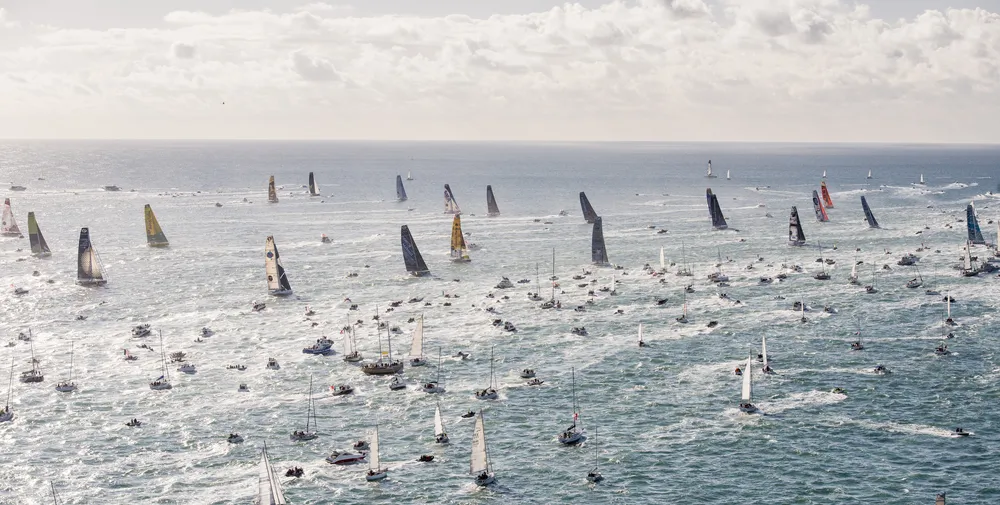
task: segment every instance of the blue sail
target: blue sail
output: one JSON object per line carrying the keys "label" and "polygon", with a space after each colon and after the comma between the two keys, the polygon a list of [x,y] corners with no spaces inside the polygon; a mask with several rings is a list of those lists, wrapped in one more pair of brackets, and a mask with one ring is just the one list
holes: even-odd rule
{"label": "blue sail", "polygon": [[861,195],[861,201],[865,215],[865,217],[868,223],[869,227],[874,228],[880,228],[878,223],[870,209],[865,197],[866,196]]}
{"label": "blue sail", "polygon": [[598,217],[594,209],[590,203],[584,192],[580,192],[579,196],[582,209],[583,215],[587,223],[594,223]]}
{"label": "blue sail", "polygon": [[719,205],[717,196],[713,194],[711,188],[706,188],[706,196],[713,227],[718,230],[723,230],[728,228],[728,225]]}
{"label": "blue sail", "polygon": [[602,219],[599,215],[594,222],[592,236],[592,262],[596,265],[605,266],[609,264],[609,262],[604,240],[602,224]]}
{"label": "blue sail", "polygon": [[985,244],[985,240],[982,234],[974,206],[971,202],[967,207],[967,217],[968,239],[972,244]]}
{"label": "blue sail", "polygon": [[407,200],[407,196],[404,188],[401,176],[397,174],[396,181],[396,188],[397,200],[401,202]]}
{"label": "blue sail", "polygon": [[407,225],[401,225],[401,243],[405,266],[407,271],[414,276],[421,276],[428,275],[429,271],[415,243]]}

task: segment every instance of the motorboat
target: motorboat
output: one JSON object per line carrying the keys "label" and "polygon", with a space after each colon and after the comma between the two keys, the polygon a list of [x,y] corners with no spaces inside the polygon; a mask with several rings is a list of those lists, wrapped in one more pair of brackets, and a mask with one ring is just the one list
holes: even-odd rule
{"label": "motorboat", "polygon": [[304,470],[300,467],[288,468],[285,474],[286,477],[301,478],[304,474]]}
{"label": "motorboat", "polygon": [[201,330],[201,337],[206,338],[210,337],[216,333],[208,327],[203,327]]}
{"label": "motorboat", "polygon": [[359,440],[353,444],[352,449],[361,452],[367,452],[370,447],[368,441],[364,440]]}
{"label": "motorboat", "polygon": [[520,373],[520,377],[524,379],[530,379],[535,377],[536,375],[534,370],[526,368],[527,369],[523,369]]}
{"label": "motorboat", "polygon": [[245,384],[242,384],[242,382],[239,386],[237,391],[240,392],[248,392],[250,391],[249,387]]}
{"label": "motorboat", "polygon": [[187,374],[193,374],[197,372],[196,366],[194,364],[186,363],[178,367],[177,371]]}
{"label": "motorboat", "polygon": [[327,356],[336,352],[332,347],[334,343],[332,340],[328,339],[325,336],[317,339],[316,343],[308,347],[302,349],[302,352],[306,354],[319,355]]}
{"label": "motorboat", "polygon": [[245,371],[247,368],[246,366],[242,364],[238,364],[234,365],[231,364],[226,366],[226,369],[229,369],[241,371]]}
{"label": "motorboat", "polygon": [[877,374],[878,375],[885,375],[891,373],[889,369],[883,365],[879,364],[873,369],[873,373]]}
{"label": "motorboat", "polygon": [[438,382],[429,382],[422,385],[422,391],[426,393],[441,393],[445,392],[445,388],[442,386],[440,386]]}
{"label": "motorboat", "polygon": [[26,294],[30,291],[26,289],[21,287],[16,287],[13,291],[13,295],[20,296]]}
{"label": "motorboat", "polygon": [[851,349],[857,351],[864,350],[864,346],[860,341],[856,341],[851,344]]}
{"label": "motorboat", "polygon": [[506,289],[513,288],[514,286],[512,282],[506,277],[502,277],[502,280],[494,287],[497,289]]}
{"label": "motorboat", "polygon": [[280,366],[275,358],[271,357],[270,356],[266,365],[266,369],[273,370],[279,370]]}
{"label": "motorboat", "polygon": [[586,336],[589,334],[588,333],[585,327],[574,327],[571,332],[575,335],[582,336]]}
{"label": "motorboat", "polygon": [[431,462],[435,459],[433,455],[422,455],[418,458],[417,462]]}
{"label": "motorboat", "polygon": [[262,302],[256,302],[256,301],[252,303],[252,312],[258,312],[263,311],[266,307],[266,303]]}
{"label": "motorboat", "polygon": [[405,389],[407,387],[405,381],[398,376],[394,376],[392,380],[389,385],[389,389],[393,391]]}
{"label": "motorboat", "polygon": [[102,188],[106,191],[112,192],[116,192],[121,190],[120,186],[114,185],[107,185]]}
{"label": "motorboat", "polygon": [[131,332],[132,338],[139,338],[148,336],[151,332],[151,328],[149,324],[141,324],[132,328]]}
{"label": "motorboat", "polygon": [[345,465],[356,464],[364,461],[365,457],[365,454],[355,454],[348,452],[335,451],[325,459],[328,463],[336,465]]}
{"label": "motorboat", "polygon": [[141,427],[142,423],[137,419],[134,418],[124,424],[127,426],[130,427]]}
{"label": "motorboat", "polygon": [[935,354],[940,355],[946,355],[950,354],[950,352],[947,345],[942,344],[938,346],[935,350]]}
{"label": "motorboat", "polygon": [[348,385],[342,385],[330,386],[330,391],[333,396],[341,396],[351,394],[354,390],[352,386]]}
{"label": "motorboat", "polygon": [[526,382],[526,385],[531,386],[537,386],[541,385],[545,382],[537,378],[534,378]]}
{"label": "motorboat", "polygon": [[239,444],[244,442],[244,437],[243,437],[237,433],[230,433],[227,439],[227,442],[231,444]]}
{"label": "motorboat", "polygon": [[25,186],[19,185],[12,185],[10,188],[11,191],[25,191],[27,188]]}

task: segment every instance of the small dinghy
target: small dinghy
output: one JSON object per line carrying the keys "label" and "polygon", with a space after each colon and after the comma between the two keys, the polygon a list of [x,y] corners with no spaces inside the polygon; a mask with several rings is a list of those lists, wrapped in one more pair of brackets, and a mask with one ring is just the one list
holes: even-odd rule
{"label": "small dinghy", "polygon": [[237,433],[230,433],[227,439],[227,442],[231,444],[239,444],[244,442],[244,437],[243,437]]}

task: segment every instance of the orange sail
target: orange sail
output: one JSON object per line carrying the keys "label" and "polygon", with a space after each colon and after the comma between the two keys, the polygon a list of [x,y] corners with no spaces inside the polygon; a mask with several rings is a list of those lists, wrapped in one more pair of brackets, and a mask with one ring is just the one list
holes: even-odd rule
{"label": "orange sail", "polygon": [[823,199],[826,207],[829,208],[833,208],[834,206],[831,198],[825,181],[821,181],[821,190]]}

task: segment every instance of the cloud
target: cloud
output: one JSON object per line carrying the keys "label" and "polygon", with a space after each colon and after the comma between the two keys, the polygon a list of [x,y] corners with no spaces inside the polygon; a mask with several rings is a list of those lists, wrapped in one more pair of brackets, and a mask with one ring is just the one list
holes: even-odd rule
{"label": "cloud", "polygon": [[[283,11],[241,10],[224,13],[164,11],[162,27],[98,30],[18,25],[16,37],[0,38],[0,68],[17,69],[17,75],[0,80],[1,136],[139,136],[211,136],[379,138],[481,138],[669,140],[943,140],[1000,141],[991,111],[1000,110],[1000,15],[984,9],[929,10],[906,19],[882,20],[853,0],[611,0],[594,8],[568,2],[545,11],[483,17],[394,15],[360,16],[345,6],[314,2]],[[225,100],[225,116],[214,107]],[[350,123],[329,119],[352,116]]]}

